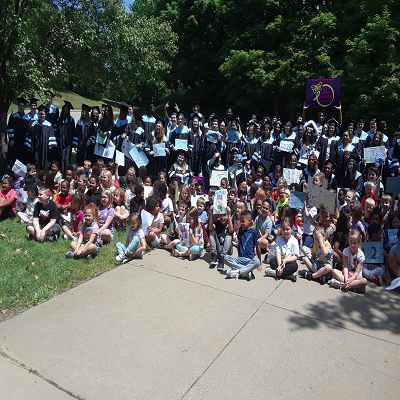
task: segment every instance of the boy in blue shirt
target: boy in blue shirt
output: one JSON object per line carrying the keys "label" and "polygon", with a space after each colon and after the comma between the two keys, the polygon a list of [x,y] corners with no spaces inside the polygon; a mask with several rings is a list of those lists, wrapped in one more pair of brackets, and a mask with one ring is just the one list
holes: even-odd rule
{"label": "boy in blue shirt", "polygon": [[[236,258],[232,256],[226,255],[224,259],[225,262],[231,269],[227,271],[226,275],[230,278],[234,277],[237,279],[239,275],[248,279],[249,280],[254,279],[254,274],[251,272],[256,268],[261,271],[262,270],[261,259],[261,252],[258,240],[258,234],[256,230],[252,228],[254,222],[252,219],[252,213],[248,210],[244,210],[241,214],[240,220],[241,226],[238,233],[238,257]],[[256,249],[257,257],[254,253],[254,247]]]}

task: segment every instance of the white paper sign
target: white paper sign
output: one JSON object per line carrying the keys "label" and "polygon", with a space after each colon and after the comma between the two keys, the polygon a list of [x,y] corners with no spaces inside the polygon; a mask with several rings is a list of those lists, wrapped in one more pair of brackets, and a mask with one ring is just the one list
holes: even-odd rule
{"label": "white paper sign", "polygon": [[383,242],[363,242],[362,245],[362,252],[364,253],[365,259],[364,263],[367,264],[382,263],[384,262],[383,249]]}
{"label": "white paper sign", "polygon": [[287,152],[288,152],[293,149],[294,143],[292,141],[288,141],[282,140],[279,145],[279,147],[282,151]]}
{"label": "white paper sign", "polygon": [[152,214],[151,214],[145,210],[142,210],[141,213],[142,225],[142,229],[145,235],[147,236],[149,233],[147,228],[148,228],[149,226],[150,228],[154,218]]}
{"label": "white paper sign", "polygon": [[180,244],[184,247],[189,247],[190,245],[189,227],[189,223],[180,223],[178,224],[179,230],[179,234]]}
{"label": "white paper sign", "polygon": [[166,156],[165,145],[165,143],[160,143],[158,144],[153,144],[154,157],[161,157]]}
{"label": "white paper sign", "polygon": [[185,139],[175,139],[175,145],[176,149],[179,149],[186,150],[188,145],[187,146],[188,141]]}
{"label": "white paper sign", "polygon": [[331,214],[335,214],[336,198],[336,193],[335,193],[314,185],[310,185],[308,189],[308,203],[312,206],[314,206],[318,208],[322,205],[324,205],[326,211]]}
{"label": "white paper sign", "polygon": [[366,158],[366,163],[371,163],[375,164],[375,159],[377,155],[382,155],[386,157],[386,148],[383,146],[380,146],[376,147],[368,147],[364,148],[364,158]]}
{"label": "white paper sign", "polygon": [[233,178],[234,176],[234,171],[238,168],[239,164],[239,163],[235,162],[237,163],[235,163],[229,167],[228,168],[228,172],[230,177]]}
{"label": "white paper sign", "polygon": [[398,229],[388,229],[388,233],[389,243],[396,244],[398,244],[399,243],[397,233],[398,233]]}
{"label": "white paper sign", "polygon": [[115,163],[119,165],[120,166],[125,166],[125,157],[124,153],[117,150],[116,149],[115,158]]}
{"label": "white paper sign", "polygon": [[138,149],[137,147],[133,145],[133,146],[129,152],[132,158],[132,159],[136,164],[139,169],[141,166],[145,166],[147,165],[149,161],[147,157],[142,149]]}
{"label": "white paper sign", "polygon": [[219,190],[215,192],[213,212],[213,214],[224,214],[226,213],[227,201],[227,191],[228,190],[224,189],[223,190]]}
{"label": "white paper sign", "polygon": [[283,175],[286,180],[288,185],[292,184],[293,183],[300,183],[300,178],[302,174],[302,171],[297,169],[294,169],[284,168],[283,173]]}
{"label": "white paper sign", "polygon": [[151,186],[143,186],[144,192],[144,198],[147,199],[152,191],[153,191],[153,187]]}
{"label": "white paper sign", "polygon": [[308,149],[306,145],[303,145],[300,151],[299,160],[300,163],[307,165],[308,163],[308,158],[311,156],[309,155],[315,154],[318,159],[319,155],[319,152],[314,149],[315,148]]}
{"label": "white paper sign", "polygon": [[116,148],[114,143],[109,139],[108,139],[106,143],[106,146],[101,145],[97,142],[95,146],[94,154],[105,158],[109,158],[110,159],[114,157],[114,155]]}
{"label": "white paper sign", "polygon": [[208,132],[207,139],[208,142],[217,143],[218,143],[220,133],[216,131],[209,130]]}
{"label": "white paper sign", "polygon": [[25,165],[17,159],[15,162],[13,168],[12,166],[12,171],[16,173],[18,176],[23,177],[24,177],[27,172],[27,169]]}
{"label": "white paper sign", "polygon": [[219,187],[221,183],[221,179],[224,178],[228,178],[228,171],[224,171],[214,170],[212,172],[211,170],[210,186],[214,186]]}
{"label": "white paper sign", "polygon": [[130,140],[126,137],[122,143],[121,147],[121,151],[131,160],[133,161],[132,157],[131,157],[130,153],[129,153],[132,147],[135,146]]}

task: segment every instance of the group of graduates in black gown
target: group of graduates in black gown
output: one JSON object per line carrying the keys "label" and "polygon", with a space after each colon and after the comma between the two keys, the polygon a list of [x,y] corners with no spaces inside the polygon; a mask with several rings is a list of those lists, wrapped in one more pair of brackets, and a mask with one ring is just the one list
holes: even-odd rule
{"label": "group of graduates in black gown", "polygon": [[[47,103],[38,107],[38,99],[32,98],[28,100],[22,97],[17,98],[18,111],[10,115],[7,128],[8,138],[8,166],[12,166],[17,158],[24,163],[32,162],[41,170],[48,170],[53,160],[58,160],[63,173],[71,162],[72,150],[76,151],[76,164],[83,165],[84,160],[96,161],[100,157],[95,154],[95,145],[108,146],[111,140],[118,151],[123,151],[127,141],[148,157],[147,171],[155,180],[161,171],[169,172],[170,176],[180,172],[186,181],[192,176],[209,177],[213,170],[224,170],[235,164],[237,173],[229,175],[229,181],[236,180],[236,184],[246,180],[247,176],[261,170],[263,176],[268,175],[275,186],[284,168],[302,169],[302,181],[320,172],[324,172],[330,189],[336,190],[339,182],[341,187],[352,189],[361,197],[365,179],[371,164],[367,163],[364,154],[365,147],[385,147],[385,162],[381,169],[384,182],[387,176],[398,176],[400,152],[398,142],[400,132],[395,132],[389,140],[386,118],[370,117],[360,117],[343,121],[341,106],[337,107],[338,117],[327,120],[327,110],[321,109],[313,113],[304,105],[302,113],[282,118],[278,115],[264,116],[251,112],[244,123],[237,117],[233,106],[227,106],[223,116],[214,111],[206,119],[200,110],[200,101],[193,102],[191,114],[184,112],[176,105],[170,110],[169,103],[165,104],[163,117],[154,117],[155,105],[152,101],[147,104],[147,111],[143,116],[136,112],[134,103],[120,102],[119,116],[115,118],[112,106],[105,104],[100,107],[82,104],[80,120],[75,121],[70,112],[75,109],[70,101],[65,101],[61,111],[52,104],[54,93],[48,92]],[[138,169],[134,159],[125,152],[124,166],[119,166],[119,172],[122,176],[131,167]],[[165,155],[159,155],[156,144],[161,144]],[[24,113],[29,102],[30,112]]]}

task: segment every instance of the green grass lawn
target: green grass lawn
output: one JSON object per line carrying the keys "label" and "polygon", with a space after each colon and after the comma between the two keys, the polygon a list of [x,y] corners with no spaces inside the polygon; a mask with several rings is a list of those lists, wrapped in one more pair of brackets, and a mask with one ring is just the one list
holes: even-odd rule
{"label": "green grass lawn", "polygon": [[114,239],[111,243],[102,247],[97,257],[93,261],[68,259],[64,255],[69,249],[70,241],[60,239],[56,242],[40,244],[26,239],[26,225],[19,222],[19,218],[8,220],[0,223],[0,254],[2,254],[0,268],[0,312],[6,317],[7,313],[24,310],[41,303],[57,294],[67,291],[83,281],[99,275],[105,271],[112,269],[116,266],[115,257],[117,253],[115,246],[117,241],[126,242],[126,233],[115,232]]}

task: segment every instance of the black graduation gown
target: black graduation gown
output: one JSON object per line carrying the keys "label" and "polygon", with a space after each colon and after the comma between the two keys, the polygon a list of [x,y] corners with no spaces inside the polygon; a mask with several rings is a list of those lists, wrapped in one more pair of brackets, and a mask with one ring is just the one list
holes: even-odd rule
{"label": "black graduation gown", "polygon": [[282,140],[283,141],[293,142],[293,153],[291,153],[282,151],[276,151],[274,152],[274,156],[276,163],[280,165],[284,168],[288,168],[290,167],[290,163],[291,155],[294,153],[298,156],[300,148],[300,142],[297,137],[296,132],[292,132],[292,134],[288,137],[285,136],[287,135],[281,134],[277,141],[277,146],[278,148]]}
{"label": "black graduation gown", "polygon": [[[344,162],[344,156],[345,152],[343,150],[343,144],[338,141],[332,143],[331,147],[330,158],[331,159],[336,163],[336,174],[339,178],[343,178],[345,169]],[[357,149],[354,145],[350,144],[347,149],[345,153],[350,153],[350,158],[354,157],[358,158],[359,154]]]}
{"label": "black graduation gown", "polygon": [[30,122],[26,113],[21,116],[18,112],[16,112],[10,115],[7,127],[7,132],[9,141],[13,140],[14,144],[12,147],[8,146],[7,160],[7,164],[12,167],[16,159],[18,159],[25,164],[27,155],[25,146],[24,145],[27,133],[29,122]]}
{"label": "black graduation gown", "polygon": [[194,174],[194,176],[198,176],[201,170],[202,156],[202,144],[204,137],[203,133],[200,129],[199,134],[194,135],[193,132],[190,132],[189,139],[189,151],[190,149],[189,163],[190,167]]}
{"label": "black graduation gown", "polygon": [[146,115],[143,115],[142,118],[142,123],[145,135],[145,136],[152,135],[150,134],[154,131],[155,125],[155,121],[157,120],[153,117],[154,116],[150,117]]}
{"label": "black graduation gown", "polygon": [[71,162],[72,143],[75,135],[75,123],[73,117],[69,117],[71,118],[62,120],[59,118],[57,122],[58,131],[56,136],[58,141],[61,161],[60,168],[63,173],[65,172],[67,167]]}
{"label": "black graduation gown", "polygon": [[[170,139],[170,149],[169,166],[175,163],[176,159],[181,152],[181,150],[176,151],[172,151],[172,147],[176,146],[175,145],[175,141],[176,139],[187,140],[188,146],[189,149],[190,139],[190,131],[186,128],[188,127],[184,127],[183,132],[180,132],[180,130],[178,126],[174,131],[171,132]],[[183,153],[185,156],[186,162],[189,166],[190,164],[189,160],[190,156],[189,151],[184,151]]]}
{"label": "black graduation gown", "polygon": [[51,166],[52,159],[50,150],[57,148],[57,144],[56,139],[54,135],[54,131],[53,127],[49,121],[44,121],[42,125],[37,119],[29,125],[26,139],[25,143],[27,147],[30,151],[30,157],[29,162],[33,162],[35,164],[40,168],[47,169]]}
{"label": "black graduation gown", "polygon": [[207,171],[207,161],[211,159],[216,153],[221,153],[222,145],[221,140],[218,141],[218,143],[215,143],[207,141],[207,138],[204,134],[203,144],[203,148],[202,165],[202,170],[203,176],[204,176],[208,177],[209,175]]}
{"label": "black graduation gown", "polygon": [[[161,143],[158,139],[154,142],[150,143],[149,148],[147,148],[146,154],[149,160],[149,162],[147,166],[148,174],[152,176],[154,181],[158,179],[158,176],[161,171],[167,172],[166,171],[168,155],[164,156],[157,157],[148,155],[149,151],[153,151],[153,144]],[[167,143],[164,142],[166,145],[167,147]],[[154,141],[154,136],[153,139]]]}
{"label": "black graduation gown", "polygon": [[262,159],[268,161],[272,161],[271,167],[269,171],[265,171],[266,174],[269,174],[272,170],[275,165],[274,152],[274,147],[276,146],[276,142],[272,140],[272,143],[264,142],[260,137],[259,144],[258,155],[259,155],[261,160]]}
{"label": "black graduation gown", "polygon": [[59,114],[59,110],[56,106],[52,105],[51,106],[49,112],[47,113],[46,120],[50,122],[53,126],[55,132],[57,132],[58,127],[57,126],[57,122],[59,118],[60,112]]}
{"label": "black graduation gown", "polygon": [[93,150],[90,150],[91,145],[87,146],[88,141],[94,132],[90,129],[91,127],[91,123],[85,123],[81,120],[78,120],[75,131],[75,135],[74,144],[77,148],[77,154],[76,161],[79,166],[83,166],[84,161],[87,159],[93,161]]}
{"label": "black graduation gown", "polygon": [[[328,138],[321,135],[318,139],[316,143],[316,149],[319,153],[319,159],[318,157],[319,165],[322,168],[326,160],[326,156],[328,145]],[[334,148],[336,146],[336,142],[340,139],[338,137],[334,137],[331,143],[330,148],[330,154],[329,158],[331,158],[331,155],[332,151],[335,151]]]}

